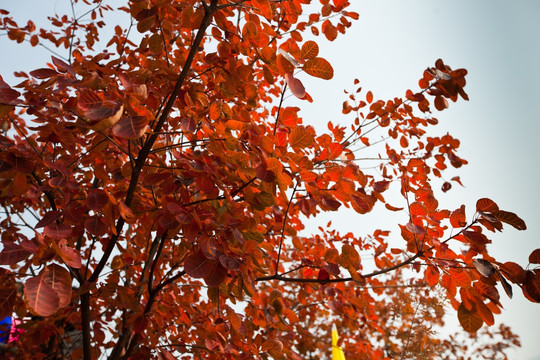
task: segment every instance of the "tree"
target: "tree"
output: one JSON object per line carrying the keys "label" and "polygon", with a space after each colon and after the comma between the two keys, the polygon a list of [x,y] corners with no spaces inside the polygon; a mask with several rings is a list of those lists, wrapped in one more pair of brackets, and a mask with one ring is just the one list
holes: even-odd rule
{"label": "tree", "polygon": [[[362,93],[357,80],[343,105],[344,123],[328,123],[328,132],[321,134],[300,117],[300,107],[285,106],[287,95],[314,102],[301,80],[309,75],[327,82],[334,76],[331,64],[320,55],[317,41],[303,39],[309,33],[331,41],[344,32],[359,15],[348,10],[348,0],[328,0],[308,6],[310,0],[134,0],[117,9],[100,0],[73,1],[68,14],[51,18],[51,29],[37,29],[32,20],[22,27],[3,9],[0,28],[12,41],[56,49],[46,67],[16,74],[22,82],[11,85],[0,79],[0,167],[2,222],[0,317],[14,313],[25,319],[19,339],[6,348],[13,357],[34,358],[132,359],[147,358],[282,358],[303,359],[323,357],[329,352],[331,322],[338,325],[347,358],[437,357],[464,347],[459,343],[437,341],[431,327],[440,324],[445,302],[450,302],[466,332],[475,333],[485,324],[490,326],[501,309],[497,284],[511,297],[513,282],[530,301],[540,302],[540,269],[525,269],[516,263],[499,261],[487,254],[488,233],[502,231],[503,223],[525,231],[525,221],[486,198],[478,199],[474,215],[466,215],[465,206],[452,210],[438,205],[436,183],[442,183],[442,191],[451,191],[452,183],[442,180],[447,166],[458,168],[468,163],[458,155],[459,141],[448,134],[441,137],[430,136],[429,130],[438,123],[432,112],[447,109],[450,100],[469,99],[464,90],[466,69],[453,70],[440,59],[422,74],[417,92],[409,90],[402,99],[376,100],[371,92]],[[323,226],[315,236],[302,233],[304,220],[321,212],[337,211],[341,206],[354,209],[361,216],[378,207],[405,215],[399,236],[380,229],[371,234],[343,234]],[[101,41],[108,11],[128,13],[133,21],[127,28],[117,25],[110,39]],[[360,170],[360,153],[374,149],[380,153],[376,171]],[[486,349],[492,355],[517,342],[512,333],[501,327],[502,338]],[[540,264],[540,249],[531,252],[530,263]],[[400,201],[384,198],[393,189],[402,195]],[[360,254],[372,253],[373,263]]]}

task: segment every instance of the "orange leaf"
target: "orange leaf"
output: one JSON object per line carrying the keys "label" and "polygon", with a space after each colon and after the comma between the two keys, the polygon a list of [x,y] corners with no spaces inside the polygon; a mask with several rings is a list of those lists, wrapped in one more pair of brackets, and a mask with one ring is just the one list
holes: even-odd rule
{"label": "orange leaf", "polygon": [[316,57],[318,55],[319,51],[319,47],[317,43],[313,41],[308,41],[302,45],[301,54],[302,58],[306,59],[312,59]]}
{"label": "orange leaf", "polygon": [[253,6],[254,6],[259,9],[259,10],[263,16],[267,19],[271,19],[272,17],[272,10],[270,2],[270,0],[251,0]]}
{"label": "orange leaf", "polygon": [[404,209],[403,207],[395,207],[387,203],[386,202],[385,206],[388,210],[393,211],[400,211]]}
{"label": "orange leaf", "polygon": [[373,100],[373,93],[370,91],[368,91],[366,95],[366,99],[367,103],[371,104]]}
{"label": "orange leaf", "polygon": [[474,333],[482,327],[483,321],[474,307],[470,310],[467,309],[462,302],[458,308],[458,319],[464,330],[471,333]]}
{"label": "orange leaf", "polygon": [[289,133],[290,145],[294,148],[304,148],[312,145],[314,138],[313,134],[307,131],[305,126],[297,126],[292,129],[290,135]]}
{"label": "orange leaf", "polygon": [[432,287],[433,287],[438,284],[439,280],[439,273],[438,269],[434,266],[428,266],[425,273],[425,279],[428,285]]}
{"label": "orange leaf", "polygon": [[328,61],[324,59],[319,57],[315,57],[307,61],[303,67],[303,70],[310,75],[316,77],[321,78],[326,80],[333,79],[334,71],[331,65]]}

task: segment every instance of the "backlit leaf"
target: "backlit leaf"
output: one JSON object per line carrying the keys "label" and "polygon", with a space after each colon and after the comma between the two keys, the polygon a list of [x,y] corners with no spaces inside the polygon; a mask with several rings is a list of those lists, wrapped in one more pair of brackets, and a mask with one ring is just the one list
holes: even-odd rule
{"label": "backlit leaf", "polygon": [[313,134],[310,132],[308,132],[304,126],[300,125],[293,128],[289,134],[290,144],[293,148],[304,148],[312,145],[314,138]]}
{"label": "backlit leaf", "polygon": [[79,251],[69,246],[65,240],[59,242],[58,248],[59,254],[63,261],[69,266],[78,269],[82,267],[82,263],[81,258]]}
{"label": "backlit leaf", "polygon": [[146,117],[142,116],[124,116],[113,126],[112,130],[114,135],[123,138],[133,140],[143,136],[147,129],[147,125],[148,121]]}
{"label": "backlit leaf", "polygon": [[206,264],[208,269],[207,273],[204,277],[205,283],[210,287],[217,287],[224,281],[227,276],[228,272],[226,268],[221,265],[220,261],[212,261]]}
{"label": "backlit leaf", "polygon": [[59,219],[61,215],[61,212],[56,210],[52,210],[54,211],[48,211],[43,217],[35,226],[35,230],[36,229],[47,226],[48,225]]}
{"label": "backlit leaf", "polygon": [[524,288],[529,296],[537,302],[540,302],[540,269],[533,270],[528,270],[527,273],[526,279],[524,283]]}
{"label": "backlit leaf", "polygon": [[26,250],[20,245],[13,242],[2,242],[3,248],[0,254],[0,265],[13,265],[25,259],[31,254]]}
{"label": "backlit leaf", "polygon": [[494,212],[499,210],[499,209],[496,203],[491,200],[487,198],[482,198],[477,201],[476,206],[477,211],[480,211],[489,213]]}
{"label": "backlit leaf", "polygon": [[525,282],[527,274],[525,270],[518,264],[514,262],[506,262],[503,264],[498,264],[500,269],[507,278],[514,283],[521,284]]}
{"label": "backlit leaf", "polygon": [[540,247],[539,249],[535,249],[529,256],[529,263],[538,264],[540,264]]}
{"label": "backlit leaf", "polygon": [[212,261],[204,257],[201,253],[189,254],[184,261],[184,269],[187,274],[192,277],[197,279],[202,278],[208,275],[211,270],[209,266]]}
{"label": "backlit leaf", "polygon": [[286,81],[289,88],[293,94],[294,95],[299,98],[302,99],[306,96],[306,91],[301,81],[293,76],[292,74],[286,72],[285,77]]}
{"label": "backlit leaf", "polygon": [[40,316],[49,316],[55,313],[60,307],[60,300],[57,292],[53,289],[49,283],[49,281],[46,268],[44,268],[38,276],[28,278],[24,285],[24,291],[25,301],[30,311],[34,314]]}
{"label": "backlit leaf", "polygon": [[308,41],[303,44],[303,45],[301,49],[302,57],[307,60],[310,59],[314,58],[318,55],[319,51],[319,47],[317,43],[313,41]]}
{"label": "backlit leaf", "polygon": [[458,319],[464,330],[471,333],[474,333],[481,328],[483,323],[482,319],[477,312],[475,308],[471,310],[467,310],[467,309],[462,302],[458,308]]}
{"label": "backlit leaf", "polygon": [[308,60],[303,67],[303,70],[310,75],[316,77],[327,80],[332,79],[334,74],[334,70],[328,61],[324,59],[319,57],[315,57],[315,58]]}
{"label": "backlit leaf", "polygon": [[72,282],[71,276],[69,272],[63,267],[56,264],[52,264],[47,266],[44,270],[44,279],[47,284],[55,291],[58,296],[59,300],[59,307],[61,308],[67,306],[71,302]]}
{"label": "backlit leaf", "polygon": [[87,204],[88,208],[94,211],[98,211],[102,210],[104,206],[108,203],[109,199],[109,198],[106,193],[106,192],[100,189],[93,189],[88,193],[86,201],[86,206]]}
{"label": "backlit leaf", "polygon": [[526,230],[527,228],[525,222],[519,217],[514,213],[501,210],[497,210],[499,211],[495,211],[491,214],[499,220],[510,225],[519,230]]}

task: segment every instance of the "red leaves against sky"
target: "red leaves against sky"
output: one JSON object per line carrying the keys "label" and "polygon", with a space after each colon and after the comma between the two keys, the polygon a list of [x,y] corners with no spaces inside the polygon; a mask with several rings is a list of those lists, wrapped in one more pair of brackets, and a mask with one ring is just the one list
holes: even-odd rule
{"label": "red leaves against sky", "polygon": [[[349,1],[324,1],[302,16],[304,0],[235,2],[169,2],[133,1],[120,10],[131,14],[139,33],[135,38],[119,23],[104,52],[97,50],[104,13],[113,9],[101,3],[87,13],[88,21],[74,21],[69,15],[50,17],[54,28],[37,30],[31,21],[22,27],[3,10],[0,28],[14,41],[48,45],[59,51],[45,67],[16,75],[23,80],[13,87],[0,78],[0,199],[5,211],[1,221],[0,314],[35,315],[43,318],[26,324],[17,349],[37,354],[64,346],[63,323],[81,331],[85,346],[71,349],[73,356],[90,360],[107,351],[111,360],[132,355],[167,358],[189,354],[210,359],[252,357],[301,359],[329,351],[328,344],[312,334],[329,332],[332,318],[346,336],[345,353],[362,358],[384,358],[391,350],[379,348],[369,337],[386,339],[394,354],[420,351],[431,336],[427,326],[408,339],[409,347],[396,336],[417,325],[413,307],[423,305],[422,323],[439,324],[440,298],[428,289],[442,286],[464,329],[475,333],[483,324],[492,325],[501,308],[498,283],[510,297],[517,286],[530,301],[540,301],[540,270],[492,258],[487,252],[488,232],[502,231],[504,224],[525,231],[525,222],[512,212],[502,210],[490,199],[480,199],[472,219],[464,207],[446,210],[435,189],[454,191],[450,182],[440,181],[447,170],[468,164],[458,156],[460,142],[449,134],[438,137],[428,136],[437,119],[431,116],[432,106],[441,112],[460,97],[466,100],[464,69],[453,70],[440,59],[423,73],[418,92],[407,91],[405,97],[384,101],[357,86],[343,104],[344,119],[328,123],[328,132],[316,130],[312,123],[301,118],[302,108],[289,105],[288,95],[314,102],[301,80],[311,75],[321,87],[335,75],[332,65],[321,56],[318,42],[337,38],[359,15],[347,10]],[[319,235],[305,235],[303,220],[320,212],[351,208],[360,216],[378,207],[404,215],[401,233],[377,230],[372,234],[344,234],[321,226]],[[403,238],[402,247],[388,248],[389,236]],[[402,200],[386,200],[391,188],[402,194]],[[403,266],[420,273],[412,280],[401,272]],[[374,160],[363,159],[365,148],[379,152]],[[303,39],[303,32],[322,35],[317,41]],[[530,254],[530,264],[539,264],[539,249]],[[449,180],[461,184],[458,176]]]}

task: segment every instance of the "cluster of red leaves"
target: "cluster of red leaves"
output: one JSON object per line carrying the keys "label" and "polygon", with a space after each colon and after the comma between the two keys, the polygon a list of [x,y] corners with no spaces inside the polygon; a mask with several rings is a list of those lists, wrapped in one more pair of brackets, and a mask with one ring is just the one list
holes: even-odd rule
{"label": "cluster of red leaves", "polygon": [[[453,211],[440,208],[431,185],[449,165],[457,168],[468,162],[457,155],[460,142],[449,135],[429,138],[427,128],[438,123],[431,115],[431,103],[441,111],[460,96],[465,99],[465,69],[453,70],[440,60],[423,74],[418,94],[409,90],[404,98],[376,101],[370,91],[359,101],[360,88],[344,103],[343,112],[357,115],[350,129],[329,122],[329,133],[319,134],[299,116],[299,108],[283,105],[288,88],[298,98],[313,101],[299,78],[308,75],[327,80],[333,78],[333,66],[319,55],[318,43],[302,39],[304,30],[333,40],[359,16],[348,10],[348,0],[320,0],[320,6],[307,8],[308,0],[195,1],[133,0],[118,10],[130,14],[139,34],[134,37],[118,24],[105,50],[96,51],[104,13],[113,9],[96,0],[87,2],[92,23],[65,15],[50,18],[54,31],[18,25],[6,10],[0,10],[0,30],[19,43],[29,39],[31,45],[46,44],[67,49],[66,59],[54,56],[46,68],[16,74],[22,81],[12,87],[0,78],[0,201],[3,207],[0,261],[0,317],[15,313],[20,317],[34,316],[23,325],[25,331],[9,349],[18,356],[35,357],[69,352],[73,358],[95,359],[106,352],[110,359],[169,358],[189,354],[210,359],[279,358],[301,359],[329,351],[329,344],[318,335],[329,332],[329,318],[335,319],[347,339],[346,353],[376,359],[411,353],[433,339],[426,330],[410,341],[413,320],[389,322],[388,304],[399,300],[410,315],[413,301],[437,310],[430,288],[443,287],[467,332],[493,323],[493,315],[500,312],[498,284],[511,296],[511,281],[532,301],[540,302],[540,269],[526,270],[516,263],[499,263],[487,253],[488,238],[482,230],[501,231],[503,222],[523,231],[526,225],[516,214],[501,210],[489,199],[479,199],[475,215],[467,221],[464,207]],[[390,211],[406,211],[409,221],[400,227],[404,247],[388,249],[388,232],[379,230],[367,237],[331,232],[309,237],[301,236],[302,217],[350,206],[360,215],[368,213],[380,202]],[[374,129],[388,136],[377,174],[360,170],[357,145],[372,146]],[[388,204],[383,194],[392,186],[400,188],[406,208]],[[402,298],[401,292],[384,289],[428,284],[424,294]],[[410,283],[398,269],[410,266],[426,279]],[[377,271],[367,271],[361,253],[372,253]],[[70,343],[68,328],[79,332],[83,341]],[[391,335],[409,334],[408,341],[393,341]],[[440,321],[426,310],[424,320],[436,324]],[[539,249],[530,256],[531,264],[539,264]]]}

